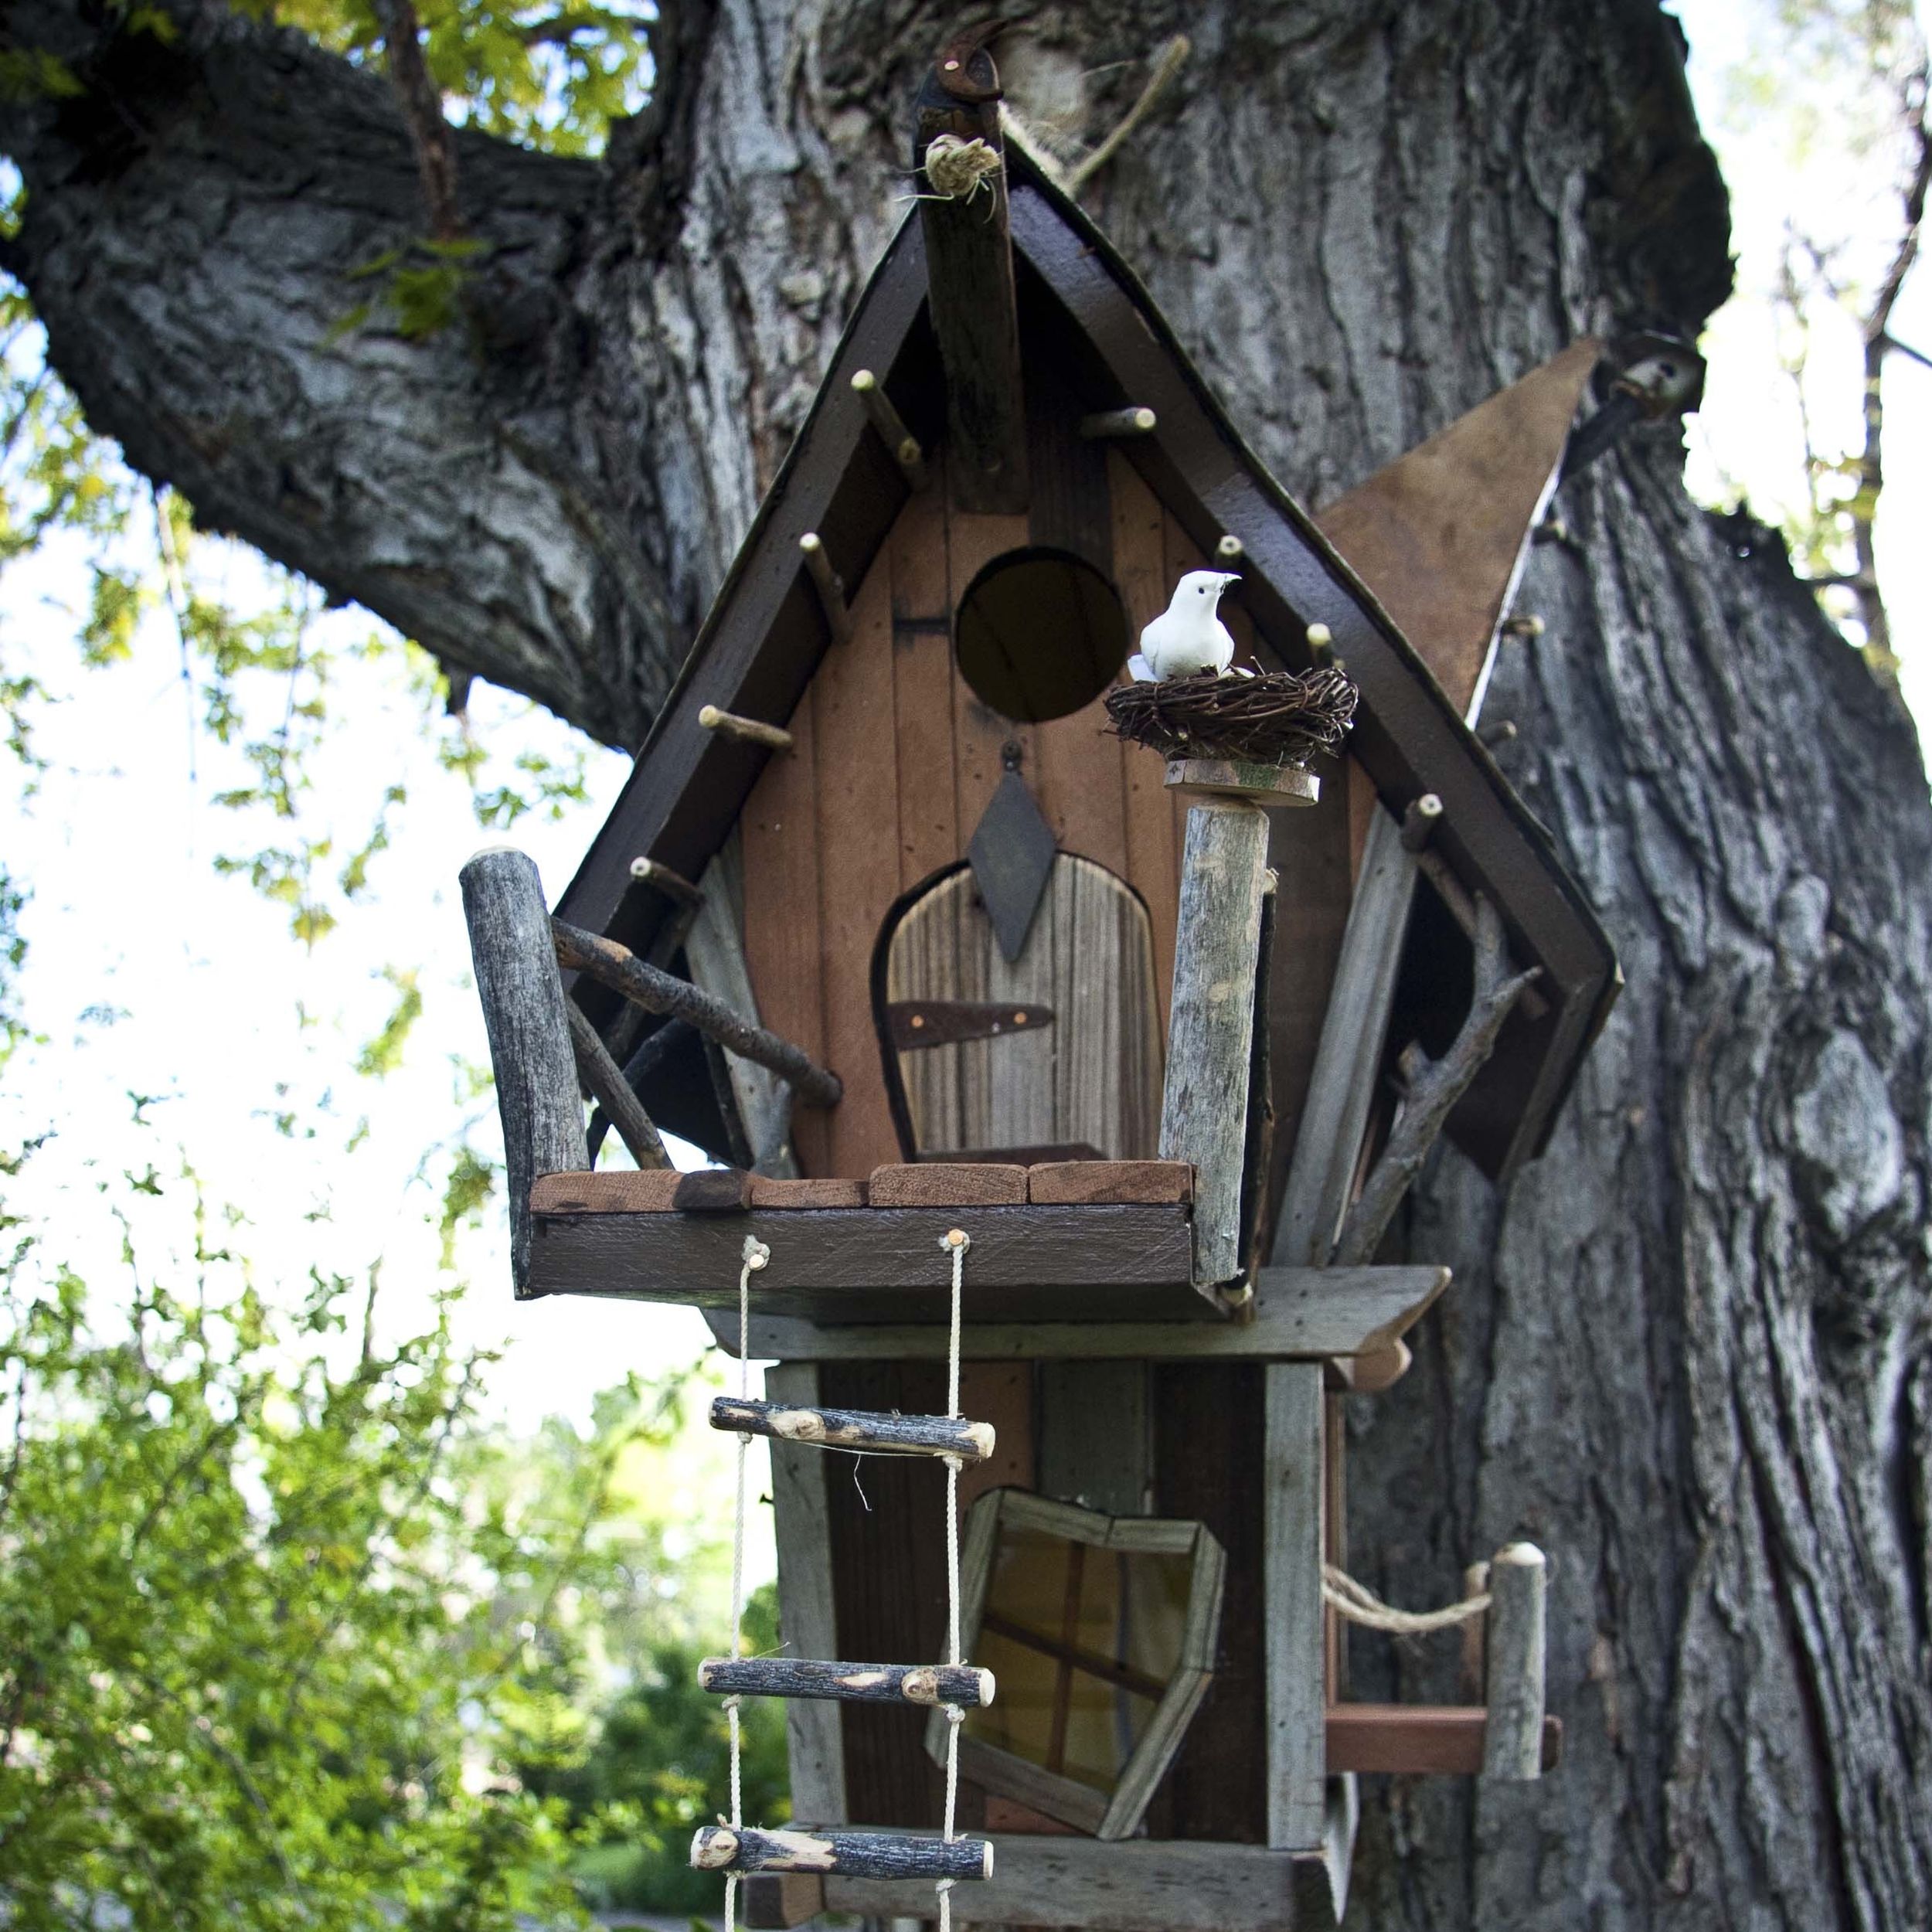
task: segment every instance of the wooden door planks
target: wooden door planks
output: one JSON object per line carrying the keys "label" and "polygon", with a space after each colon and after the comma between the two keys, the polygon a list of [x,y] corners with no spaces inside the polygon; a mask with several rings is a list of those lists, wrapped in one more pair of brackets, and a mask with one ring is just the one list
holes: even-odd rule
{"label": "wooden door planks", "polygon": [[898,768],[897,814],[900,890],[906,892],[958,857],[967,842],[959,827],[954,783],[954,669],[951,627],[953,606],[946,527],[946,471],[943,454],[929,459],[931,483],[910,498],[895,524],[889,541],[893,628],[893,711]]}

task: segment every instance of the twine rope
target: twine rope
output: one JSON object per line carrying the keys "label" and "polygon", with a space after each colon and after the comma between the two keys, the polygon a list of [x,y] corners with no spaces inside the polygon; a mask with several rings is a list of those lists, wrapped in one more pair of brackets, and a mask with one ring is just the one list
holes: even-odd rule
{"label": "twine rope", "polygon": [[1439,1610],[1425,1612],[1406,1611],[1389,1606],[1366,1587],[1335,1565],[1322,1565],[1322,1594],[1325,1601],[1345,1620],[1369,1628],[1400,1634],[1415,1634],[1458,1626],[1485,1613],[1492,1601],[1489,1593],[1483,1592]]}
{"label": "twine rope", "polygon": [[[750,1432],[740,1430],[737,1434],[732,1587],[732,1635],[730,1655],[735,1658],[741,1654],[744,1598],[743,1585],[747,1454],[750,1445]],[[739,1284],[739,1395],[741,1400],[750,1400],[749,1285],[750,1274],[767,1266],[771,1250],[753,1236],[746,1236]],[[734,1833],[743,1832],[741,1698],[734,1693],[723,1701],[729,1725],[730,1824]],[[736,1932],[736,1873],[726,1872],[724,1915],[725,1932]]]}
{"label": "twine rope", "polygon": [[948,132],[937,135],[925,151],[924,167],[927,179],[938,197],[971,202],[982,189],[991,193],[990,179],[998,174],[1002,166],[1002,156],[981,137],[966,139]]}
{"label": "twine rope", "polygon": [[[946,1517],[948,1605],[948,1664],[956,1667],[962,1663],[958,1488],[962,1461],[957,1454],[943,1458],[947,1470]],[[950,1251],[951,1260],[951,1318],[948,1354],[948,1417],[956,1419],[960,1414],[963,1266],[971,1237],[962,1230],[953,1229],[941,1240],[940,1247]],[[949,1703],[943,1707],[947,1728],[943,1838],[948,1844],[955,1842],[960,1729],[965,1713],[959,1705]],[[948,1876],[936,1882],[939,1932],[951,1932],[951,1893],[955,1881]]]}

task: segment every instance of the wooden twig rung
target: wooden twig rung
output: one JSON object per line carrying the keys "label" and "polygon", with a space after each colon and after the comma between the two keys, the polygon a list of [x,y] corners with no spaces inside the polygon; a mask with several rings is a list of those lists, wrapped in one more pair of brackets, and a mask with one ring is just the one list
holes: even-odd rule
{"label": "wooden twig rung", "polygon": [[815,532],[806,532],[799,538],[799,548],[816,591],[835,643],[845,644],[851,637],[851,623],[843,582],[832,567],[821,537]]}
{"label": "wooden twig rung", "polygon": [[782,727],[749,718],[707,704],[699,709],[699,723],[702,728],[739,742],[757,745],[779,751],[791,750],[794,742],[791,734]]}
{"label": "wooden twig rung", "polygon": [[633,881],[650,886],[667,896],[692,907],[702,907],[704,896],[700,889],[672,868],[646,855],[641,855],[632,859],[629,872]]}
{"label": "wooden twig rung", "polygon": [[915,489],[922,487],[927,477],[923,453],[918,440],[913,436],[872,372],[862,369],[852,377],[852,388],[859,398],[870,421],[910,484]]}
{"label": "wooden twig rung", "polygon": [[903,1832],[766,1831],[720,1825],[700,1828],[693,1838],[689,1862],[695,1869],[740,1872],[793,1872],[885,1879],[984,1879],[992,1876],[995,1850],[990,1840],[967,1836],[952,1840]]}
{"label": "wooden twig rung", "polygon": [[963,1463],[978,1464],[992,1455],[996,1434],[992,1424],[958,1418],[800,1407],[721,1395],[713,1399],[709,1426],[720,1430],[760,1434],[781,1440],[872,1453],[958,1457]]}
{"label": "wooden twig rung", "polygon": [[790,1698],[970,1707],[991,1705],[995,1692],[993,1673],[973,1666],[885,1665],[766,1657],[734,1658],[716,1657],[702,1659],[698,1669],[700,1687],[707,1692]]}
{"label": "wooden twig rung", "polygon": [[1078,427],[1080,437],[1089,440],[1103,440],[1149,434],[1157,428],[1158,418],[1155,410],[1142,405],[1090,413],[1082,417]]}

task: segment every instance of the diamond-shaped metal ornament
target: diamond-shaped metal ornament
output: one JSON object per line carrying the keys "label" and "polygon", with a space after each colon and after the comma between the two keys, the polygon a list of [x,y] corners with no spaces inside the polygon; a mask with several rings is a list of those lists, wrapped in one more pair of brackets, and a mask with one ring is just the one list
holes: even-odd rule
{"label": "diamond-shaped metal ornament", "polygon": [[1008,753],[1005,770],[975,832],[967,856],[1002,954],[1009,964],[1016,961],[1024,946],[1053,867],[1057,849],[1055,835],[1018,769],[1016,747]]}

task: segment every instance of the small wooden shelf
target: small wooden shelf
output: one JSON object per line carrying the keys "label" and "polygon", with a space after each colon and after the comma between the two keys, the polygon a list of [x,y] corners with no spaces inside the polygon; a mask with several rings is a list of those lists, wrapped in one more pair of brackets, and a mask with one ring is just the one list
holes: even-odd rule
{"label": "small wooden shelf", "polygon": [[968,1322],[1224,1322],[1225,1310],[1192,1284],[1191,1209],[1185,1202],[748,1209],[719,1213],[638,1212],[634,1174],[546,1175],[533,1186],[528,1295],[570,1293],[735,1309],[744,1239],[750,1234],[771,1249],[770,1264],[751,1277],[753,1313],[841,1324],[945,1324],[950,1305],[951,1263],[941,1240],[955,1226],[971,1234],[963,1301]]}

